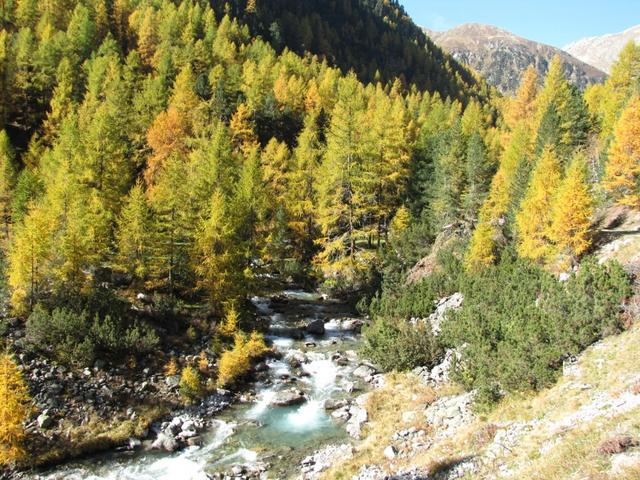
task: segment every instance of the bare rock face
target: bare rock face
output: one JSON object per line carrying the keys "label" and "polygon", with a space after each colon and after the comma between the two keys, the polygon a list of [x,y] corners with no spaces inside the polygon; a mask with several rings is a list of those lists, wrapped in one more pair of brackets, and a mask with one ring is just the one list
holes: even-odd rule
{"label": "bare rock face", "polygon": [[436,44],[452,55],[455,59],[472,67],[485,77],[488,82],[504,93],[512,93],[518,88],[523,71],[532,64],[542,78],[545,74],[554,55],[560,55],[567,78],[581,90],[590,84],[603,82],[606,77],[604,72],[588,64],[557,48],[522,38],[512,33],[493,26],[474,23],[459,26],[444,32],[424,31]]}
{"label": "bare rock face", "polygon": [[636,25],[622,32],[603,35],[595,37],[590,37],[579,40],[563,47],[565,51],[584,62],[605,72],[609,73],[612,65],[617,59],[621,51],[631,40],[640,43],[640,25]]}

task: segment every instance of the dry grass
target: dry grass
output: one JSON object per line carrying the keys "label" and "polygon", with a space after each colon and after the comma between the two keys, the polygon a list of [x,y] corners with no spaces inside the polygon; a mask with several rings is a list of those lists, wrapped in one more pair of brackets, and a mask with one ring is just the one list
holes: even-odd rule
{"label": "dry grass", "polygon": [[35,467],[52,465],[67,459],[98,452],[124,444],[131,437],[142,437],[152,422],[166,415],[168,411],[166,407],[158,406],[144,406],[137,410],[137,416],[135,420],[120,420],[116,419],[109,421],[94,416],[85,424],[80,426],[68,425],[64,436],[54,443],[47,441],[40,445],[34,445],[23,467]]}
{"label": "dry grass", "polygon": [[447,386],[437,392],[427,389],[417,392],[416,382],[404,375],[395,375],[389,379],[387,387],[372,394],[368,405],[371,421],[365,440],[359,445],[353,459],[329,471],[324,478],[331,479],[347,479],[359,471],[362,465],[375,464],[394,472],[410,466],[435,473],[470,457],[482,458],[497,432],[519,422],[526,422],[530,427],[511,448],[504,450],[495,460],[485,461],[479,472],[467,475],[464,479],[483,479],[496,475],[498,466],[504,465],[514,473],[513,478],[532,480],[640,480],[640,465],[614,474],[611,470],[612,460],[618,451],[639,452],[640,447],[635,445],[640,439],[640,407],[622,414],[604,410],[590,420],[576,422],[561,432],[549,426],[573,413],[581,407],[592,403],[595,396],[607,394],[614,398],[630,393],[640,394],[640,325],[636,325],[619,336],[611,337],[590,349],[579,359],[577,374],[561,378],[555,386],[537,394],[521,394],[508,396],[485,418],[481,417],[474,423],[458,430],[455,434],[434,443],[431,448],[416,452],[412,457],[388,461],[383,459],[382,451],[391,441],[392,434],[410,426],[402,423],[402,411],[416,410],[420,419],[425,405],[431,403],[435,398],[460,393],[459,387]]}
{"label": "dry grass", "polygon": [[[352,459],[334,467],[323,475],[322,479],[349,479],[358,472],[363,465],[372,464],[380,465],[380,461],[383,457],[383,449],[392,442],[392,435],[398,431],[412,427],[420,429],[428,429],[423,413],[424,409],[436,399],[436,395],[433,389],[423,385],[414,378],[403,374],[389,374],[386,379],[386,386],[370,393],[366,407],[369,417],[369,421],[364,432],[365,438],[357,447]],[[409,411],[416,411],[415,420],[408,423],[403,422],[402,414]]]}

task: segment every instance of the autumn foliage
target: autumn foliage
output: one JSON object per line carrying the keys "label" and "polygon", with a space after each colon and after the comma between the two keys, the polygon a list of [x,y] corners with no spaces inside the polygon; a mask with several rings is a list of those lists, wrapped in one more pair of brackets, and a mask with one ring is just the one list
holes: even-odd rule
{"label": "autumn foliage", "polygon": [[30,399],[29,393],[21,372],[18,369],[12,358],[9,354],[5,353],[0,356],[0,465],[12,462],[22,457],[25,453],[22,446],[25,435],[23,425],[28,416],[30,409],[29,403]]}

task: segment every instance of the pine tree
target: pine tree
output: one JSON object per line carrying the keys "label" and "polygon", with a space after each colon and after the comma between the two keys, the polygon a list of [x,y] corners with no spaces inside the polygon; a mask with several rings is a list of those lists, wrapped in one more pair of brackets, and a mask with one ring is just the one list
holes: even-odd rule
{"label": "pine tree", "polygon": [[489,173],[486,156],[484,143],[478,132],[472,134],[467,144],[466,157],[466,186],[462,198],[462,217],[468,224],[472,226],[476,223],[479,210],[485,198],[489,180]]}
{"label": "pine tree", "polygon": [[555,252],[575,263],[580,256],[591,246],[590,229],[593,213],[594,202],[588,181],[588,173],[586,159],[583,153],[577,153],[572,160],[565,177],[560,185],[551,205],[551,223],[548,230],[548,236],[554,244]]}
{"label": "pine tree", "polygon": [[461,218],[463,197],[466,185],[465,147],[460,122],[456,122],[441,139],[440,151],[436,154],[435,163],[435,182],[434,193],[431,206],[431,215],[434,225],[440,228],[456,222]]}
{"label": "pine tree", "polygon": [[636,207],[640,205],[640,98],[636,97],[629,102],[616,125],[614,133],[614,139],[608,154],[603,185],[605,189],[617,203]]}
{"label": "pine tree", "polygon": [[557,156],[551,147],[546,147],[543,152],[532,174],[531,182],[523,200],[520,211],[516,217],[518,245],[518,253],[521,257],[541,261],[549,256],[551,249],[551,245],[547,237],[551,221],[551,207],[553,199],[561,179],[561,170]]}
{"label": "pine tree", "polygon": [[0,465],[5,465],[19,459],[25,454],[22,444],[25,436],[23,423],[27,421],[30,411],[30,398],[28,389],[22,374],[9,354],[5,353],[0,355]]}
{"label": "pine tree", "polygon": [[116,235],[117,249],[118,253],[116,264],[120,270],[127,272],[137,279],[142,280],[146,279],[149,272],[153,247],[152,213],[141,184],[137,183],[128,194],[117,222]]}

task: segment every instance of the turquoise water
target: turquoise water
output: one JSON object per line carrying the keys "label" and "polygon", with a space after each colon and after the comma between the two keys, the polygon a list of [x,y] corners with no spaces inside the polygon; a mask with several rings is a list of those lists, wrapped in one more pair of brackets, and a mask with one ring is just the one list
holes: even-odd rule
{"label": "turquoise water", "polygon": [[[278,328],[295,326],[300,323],[319,318],[328,319],[351,313],[337,304],[321,300],[320,296],[314,293],[287,290],[283,294],[290,301],[273,306],[264,298],[253,299],[259,314],[270,317],[272,326],[276,327],[267,338],[282,355],[282,359],[269,361],[268,378],[254,385],[255,399],[250,402],[235,405],[218,415],[211,430],[203,435],[203,447],[192,447],[172,454],[160,452],[108,453],[60,466],[42,475],[32,475],[32,479],[63,480],[206,480],[208,474],[226,471],[235,464],[250,464],[261,461],[270,464],[269,478],[288,478],[296,475],[299,462],[307,455],[327,444],[344,442],[347,436],[343,426],[332,419],[323,406],[327,399],[343,398],[347,395],[342,387],[348,382],[354,382],[352,372],[358,364],[353,362],[340,366],[330,359],[337,350],[343,352],[358,349],[359,336],[332,331],[321,337],[306,336],[303,340],[295,340],[277,335]],[[288,407],[273,407],[271,402],[278,391],[293,388],[304,391],[307,400],[304,404]],[[304,360],[300,362],[291,362],[291,357]]]}

